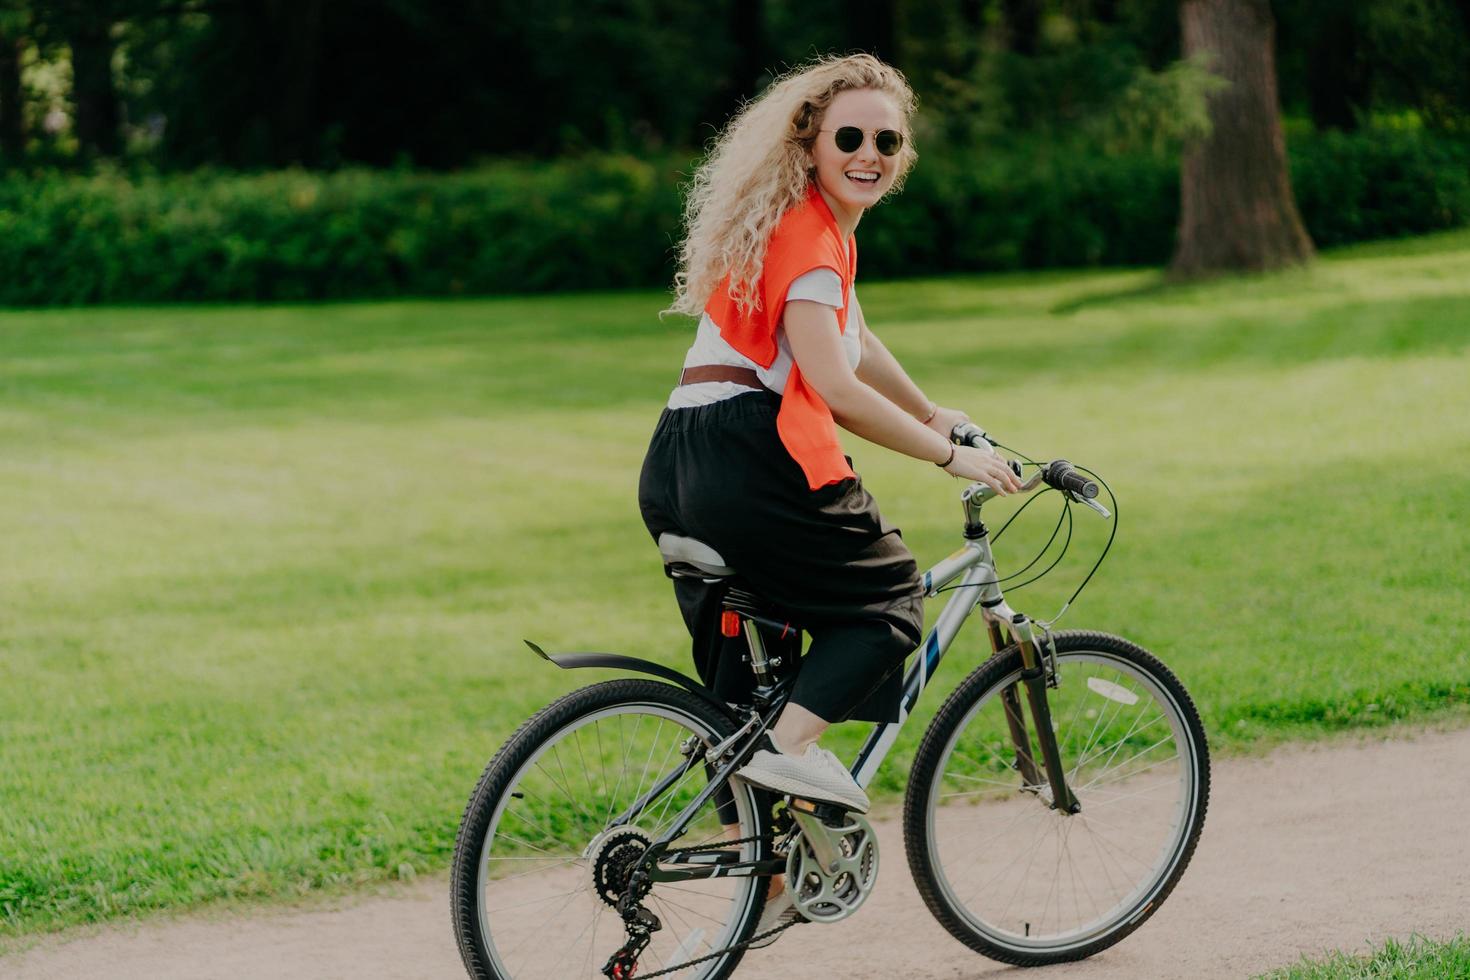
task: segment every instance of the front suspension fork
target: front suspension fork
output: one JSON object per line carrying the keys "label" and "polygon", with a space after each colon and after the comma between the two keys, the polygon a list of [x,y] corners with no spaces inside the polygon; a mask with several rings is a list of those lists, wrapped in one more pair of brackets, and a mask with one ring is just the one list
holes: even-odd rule
{"label": "front suspension fork", "polygon": [[[1053,806],[1067,813],[1078,813],[1082,807],[1067,783],[1057,743],[1046,692],[1046,668],[1030,622],[1023,614],[1015,614],[1008,625],[1020,649],[1023,667],[1021,674],[1036,731],[1036,740],[1040,748],[1047,781],[1051,787]],[[1041,780],[1033,755],[1017,690],[1018,685],[1013,683],[1001,691],[1001,698],[1016,756],[1017,767],[1027,786],[1040,786]],[[999,622],[990,619],[988,626],[993,649],[997,652],[1007,644],[1005,634]]]}

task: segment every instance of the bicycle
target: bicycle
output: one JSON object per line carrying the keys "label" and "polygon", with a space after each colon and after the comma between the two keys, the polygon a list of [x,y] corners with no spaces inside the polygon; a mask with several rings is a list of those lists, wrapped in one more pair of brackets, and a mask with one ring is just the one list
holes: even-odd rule
{"label": "bicycle", "polygon": [[[783,875],[806,922],[834,922],[858,911],[878,873],[877,841],[866,818],[838,807],[781,799],[732,779],[787,701],[792,681],[794,627],[746,589],[714,550],[695,540],[665,534],[659,542],[668,575],[727,585],[720,627],[726,636],[744,636],[756,687],[750,704],[727,704],[694,679],[649,661],[608,653],[549,655],[527,640],[533,651],[562,668],[613,667],[652,676],[604,681],[567,694],[526,720],[491,760],[470,797],[456,842],[451,883],[453,923],[467,973],[490,980],[679,976],[711,980],[729,977],[748,948],[781,930],[754,935],[771,876]],[[1005,599],[980,508],[994,491],[978,482],[963,488],[964,545],[922,575],[926,595],[954,592],[906,673],[898,721],[874,726],[851,769],[859,785],[869,785],[964,622],[980,607],[993,654],[954,689],[927,728],[914,759],[901,814],[906,855],[919,892],[933,916],[966,947],[1011,965],[1032,966],[1086,958],[1120,941],[1154,913],[1183,875],[1202,831],[1209,794],[1209,748],[1196,708],[1173,672],[1140,646],[1107,633],[1055,630],[1012,609]],[[1025,494],[1044,486],[1062,494],[1070,541],[1071,504],[1080,502],[1110,520],[1094,479],[1061,459],[1043,464],[1021,487]],[[963,444],[996,443],[975,425],[964,425],[952,435]]]}

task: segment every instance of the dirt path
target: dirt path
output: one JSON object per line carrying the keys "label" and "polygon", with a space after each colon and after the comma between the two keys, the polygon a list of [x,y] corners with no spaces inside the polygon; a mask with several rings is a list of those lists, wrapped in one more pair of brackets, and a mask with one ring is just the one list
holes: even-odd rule
{"label": "dirt path", "polygon": [[[1328,949],[1359,950],[1365,942],[1417,932],[1440,939],[1470,928],[1470,730],[1423,734],[1408,739],[1287,748],[1265,758],[1217,763],[1209,817],[1194,862],[1169,901],[1138,933],[1090,961],[1024,974],[1029,977],[1098,978],[1244,977]],[[333,909],[190,918],[51,940],[36,949],[0,960],[0,977],[18,979],[103,977],[157,980],[464,977],[448,924],[446,884],[441,880]],[[884,861],[879,883],[867,906],[851,920],[827,927],[800,926],[771,948],[750,954],[736,975],[741,980],[788,978],[796,966],[813,978],[902,977],[906,980],[959,980],[1021,973],[977,956],[955,942],[929,917],[909,878],[895,819],[878,822]]]}

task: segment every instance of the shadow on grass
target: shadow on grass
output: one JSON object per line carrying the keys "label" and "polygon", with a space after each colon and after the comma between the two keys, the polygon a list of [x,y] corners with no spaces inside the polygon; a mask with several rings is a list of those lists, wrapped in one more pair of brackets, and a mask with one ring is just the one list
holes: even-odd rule
{"label": "shadow on grass", "polygon": [[1160,299],[1172,299],[1192,291],[1199,285],[1198,281],[1170,280],[1164,272],[1159,271],[1152,280],[1139,285],[1116,289],[1107,289],[1075,295],[1050,307],[1048,312],[1054,315],[1065,316],[1089,309],[1108,307],[1139,300]]}

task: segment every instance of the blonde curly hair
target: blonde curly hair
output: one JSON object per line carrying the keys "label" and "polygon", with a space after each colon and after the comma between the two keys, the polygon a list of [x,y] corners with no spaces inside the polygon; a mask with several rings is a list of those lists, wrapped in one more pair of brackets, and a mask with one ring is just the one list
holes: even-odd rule
{"label": "blonde curly hair", "polygon": [[666,312],[699,316],[713,291],[727,273],[730,277],[729,293],[744,313],[759,308],[758,286],[767,243],[783,214],[806,197],[813,176],[809,155],[829,106],[840,91],[870,89],[888,94],[901,112],[904,139],[892,192],[898,190],[917,156],[912,144],[911,123],[917,100],[902,73],[869,54],[825,56],[785,73],[755,99],[745,104],[716,140],[703,164],[696,170],[688,190],[684,213],[685,235],[679,250],[679,267],[674,279],[674,302]]}

